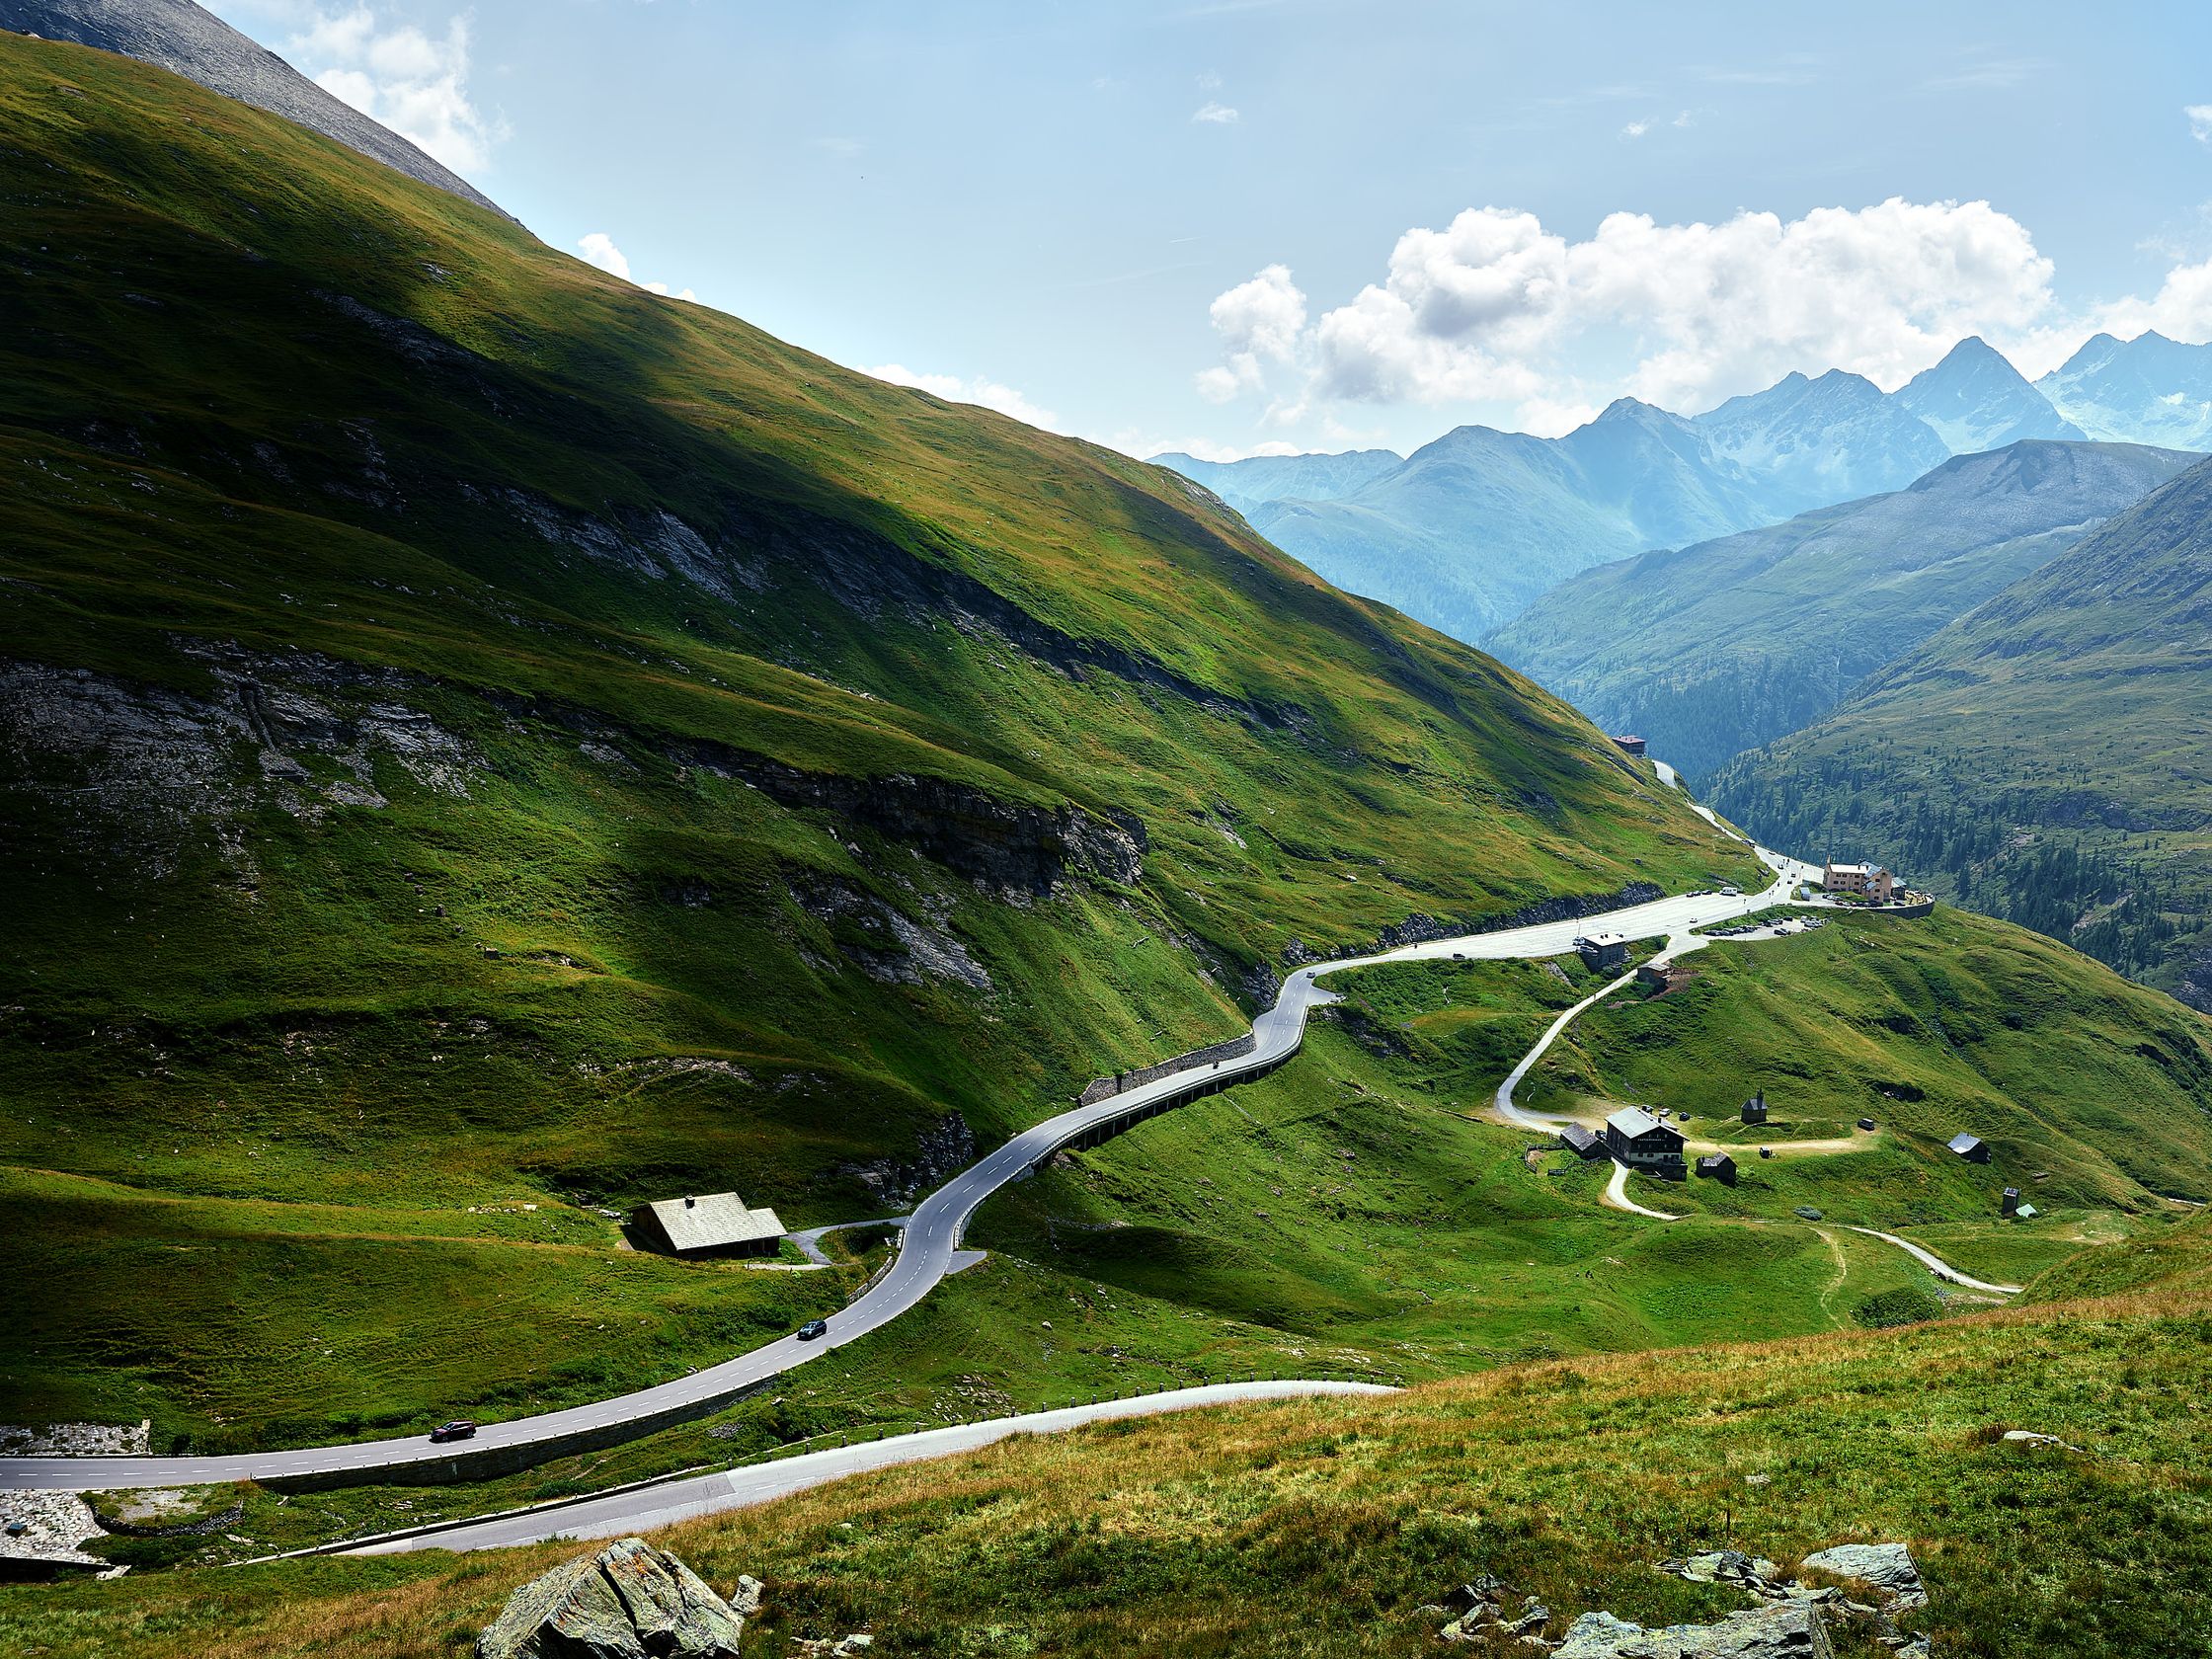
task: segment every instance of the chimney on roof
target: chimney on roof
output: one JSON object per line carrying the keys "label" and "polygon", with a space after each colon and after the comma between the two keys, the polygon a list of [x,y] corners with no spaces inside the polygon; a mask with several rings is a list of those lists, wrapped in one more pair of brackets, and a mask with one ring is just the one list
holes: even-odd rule
{"label": "chimney on roof", "polygon": [[695,1207],[697,1201],[695,1197],[687,1195],[683,1201],[686,1209]]}

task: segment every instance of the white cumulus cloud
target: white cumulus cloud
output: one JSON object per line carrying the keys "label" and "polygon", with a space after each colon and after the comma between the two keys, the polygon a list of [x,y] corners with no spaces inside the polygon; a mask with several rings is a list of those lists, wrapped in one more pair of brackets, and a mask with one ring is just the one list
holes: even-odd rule
{"label": "white cumulus cloud", "polygon": [[1194,113],[1191,118],[1193,122],[1216,124],[1234,124],[1240,119],[1239,112],[1234,108],[1226,106],[1217,101],[1209,101]]}
{"label": "white cumulus cloud", "polygon": [[689,287],[673,292],[670,284],[658,281],[640,282],[633,276],[630,261],[607,232],[591,232],[581,238],[577,245],[579,254],[586,262],[606,273],[656,294],[695,302],[697,294]]}
{"label": "white cumulus cloud", "polygon": [[2192,137],[2201,143],[2212,146],[2212,104],[2187,106],[2182,112]]}
{"label": "white cumulus cloud", "polygon": [[1202,371],[1196,380],[1199,392],[1213,402],[1224,402],[1263,383],[1263,362],[1286,362],[1296,355],[1306,320],[1305,296],[1293,282],[1289,269],[1278,263],[1215,298],[1210,308],[1210,322],[1223,343],[1224,363]]}
{"label": "white cumulus cloud", "polygon": [[287,42],[287,52],[323,89],[400,134],[458,173],[471,174],[488,166],[493,148],[509,135],[505,121],[480,110],[469,93],[470,32],[466,17],[452,16],[442,36],[434,37],[410,24],[386,23],[366,4],[340,11],[312,10],[306,14],[306,27]]}
{"label": "white cumulus cloud", "polygon": [[2174,339],[2198,344],[2212,338],[2212,259],[2201,263],[2176,266],[2167,274],[2157,293],[2147,300],[2131,296],[2097,307],[2093,315],[2096,328],[2126,339],[2151,329]]}
{"label": "white cumulus cloud", "polygon": [[[1896,198],[1860,209],[1818,208],[1794,220],[1748,210],[1719,223],[1660,224],[1646,214],[1612,213],[1585,240],[1568,240],[1528,212],[1491,206],[1464,210],[1442,229],[1412,228],[1396,241],[1384,276],[1300,330],[1286,351],[1281,329],[1241,334],[1219,320],[1247,314],[1252,289],[1296,292],[1288,270],[1275,266],[1215,301],[1224,357],[1199,389],[1222,399],[1267,388],[1269,362],[1281,362],[1323,398],[1360,402],[1522,402],[1529,421],[1548,426],[1620,393],[1688,411],[1768,385],[1791,369],[1846,368],[1892,387],[1936,360],[1965,334],[2016,339],[2053,320],[2052,266],[2019,223],[1983,201],[1916,203]],[[1620,354],[1605,385],[1576,383],[1561,367],[1576,345]]]}
{"label": "white cumulus cloud", "polygon": [[947,401],[984,406],[1028,425],[1049,431],[1061,431],[1058,416],[1036,405],[1017,389],[984,377],[965,378],[951,375],[916,372],[898,362],[866,368],[862,371],[888,383],[923,390]]}

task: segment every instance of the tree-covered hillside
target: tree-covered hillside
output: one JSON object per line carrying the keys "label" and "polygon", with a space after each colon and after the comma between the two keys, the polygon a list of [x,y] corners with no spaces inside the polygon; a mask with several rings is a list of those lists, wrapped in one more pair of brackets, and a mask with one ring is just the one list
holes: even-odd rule
{"label": "tree-covered hillside", "polygon": [[1613,731],[1635,732],[1687,775],[1700,779],[1737,753],[1816,721],[1869,675],[1992,593],[2061,553],[2096,523],[2133,504],[2194,462],[2194,455],[2130,445],[2025,440],[2001,450],[1952,458],[1903,490],[1802,514],[1782,523],[1598,568],[1566,582],[1485,643]]}
{"label": "tree-covered hillside", "polygon": [[1812,727],[1737,759],[1714,782],[1715,805],[1782,845],[1879,859],[1964,904],[2046,932],[2203,1008],[2212,1009],[2212,939],[2205,905],[2212,892],[2212,463],[2192,469],[1928,640]]}

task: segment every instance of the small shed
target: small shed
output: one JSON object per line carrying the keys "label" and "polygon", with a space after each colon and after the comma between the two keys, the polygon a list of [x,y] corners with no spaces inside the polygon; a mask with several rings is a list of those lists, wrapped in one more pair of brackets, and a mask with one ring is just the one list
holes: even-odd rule
{"label": "small shed", "polygon": [[1970,1133],[1959,1132],[1948,1143],[1948,1149],[1965,1160],[1976,1163],[1985,1164],[1990,1161],[1990,1151],[1985,1143]]}
{"label": "small shed", "polygon": [[2020,1201],[2020,1191],[2014,1187],[2008,1187],[2003,1190],[2001,1198],[2001,1216],[2007,1218],[2015,1217],[2019,1211]]}
{"label": "small shed", "polygon": [[1612,740],[1625,753],[1633,757],[1645,757],[1647,750],[1647,743],[1642,737],[1631,734],[1614,735]]}
{"label": "small shed", "polygon": [[1745,1124],[1765,1124],[1768,1120],[1768,1107],[1762,1089],[1744,1103],[1741,1112],[1741,1121]]}
{"label": "small shed", "polygon": [[1595,1134],[1580,1124],[1567,1124],[1558,1131],[1558,1138],[1562,1145],[1582,1159],[1592,1159],[1606,1155],[1606,1147]]}
{"label": "small shed", "polygon": [[1577,938],[1574,947],[1580,955],[1586,967],[1593,970],[1621,967],[1625,965],[1629,942],[1625,935],[1613,932],[1602,932],[1596,934]]}
{"label": "small shed", "polygon": [[1699,1156],[1695,1167],[1698,1177],[1716,1179],[1732,1186],[1737,1179],[1737,1169],[1734,1159],[1727,1153],[1716,1153]]}
{"label": "small shed", "polygon": [[1605,1149],[1615,1158],[1632,1168],[1679,1180],[1686,1172],[1684,1164],[1685,1138],[1680,1131],[1664,1123],[1642,1107],[1630,1106],[1619,1109],[1607,1118],[1604,1134]]}
{"label": "small shed", "polygon": [[785,1232],[773,1209],[750,1209],[736,1192],[689,1196],[643,1205],[633,1218],[642,1233],[675,1254],[685,1256],[716,1254],[750,1255],[774,1253]]}

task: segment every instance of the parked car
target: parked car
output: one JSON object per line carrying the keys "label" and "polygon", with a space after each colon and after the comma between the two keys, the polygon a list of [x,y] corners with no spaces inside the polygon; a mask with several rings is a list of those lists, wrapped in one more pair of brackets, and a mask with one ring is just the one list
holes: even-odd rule
{"label": "parked car", "polygon": [[1861,1117],[1856,1122],[1856,1127],[1861,1131],[1870,1132],[1876,1130],[1876,1121],[1870,1117]]}
{"label": "parked car", "polygon": [[473,1438],[477,1433],[479,1424],[470,1420],[452,1420],[434,1427],[429,1438],[434,1443],[445,1443]]}
{"label": "parked car", "polygon": [[826,1320],[818,1318],[806,1322],[795,1332],[799,1340],[806,1341],[820,1339],[828,1334],[829,1328]]}

